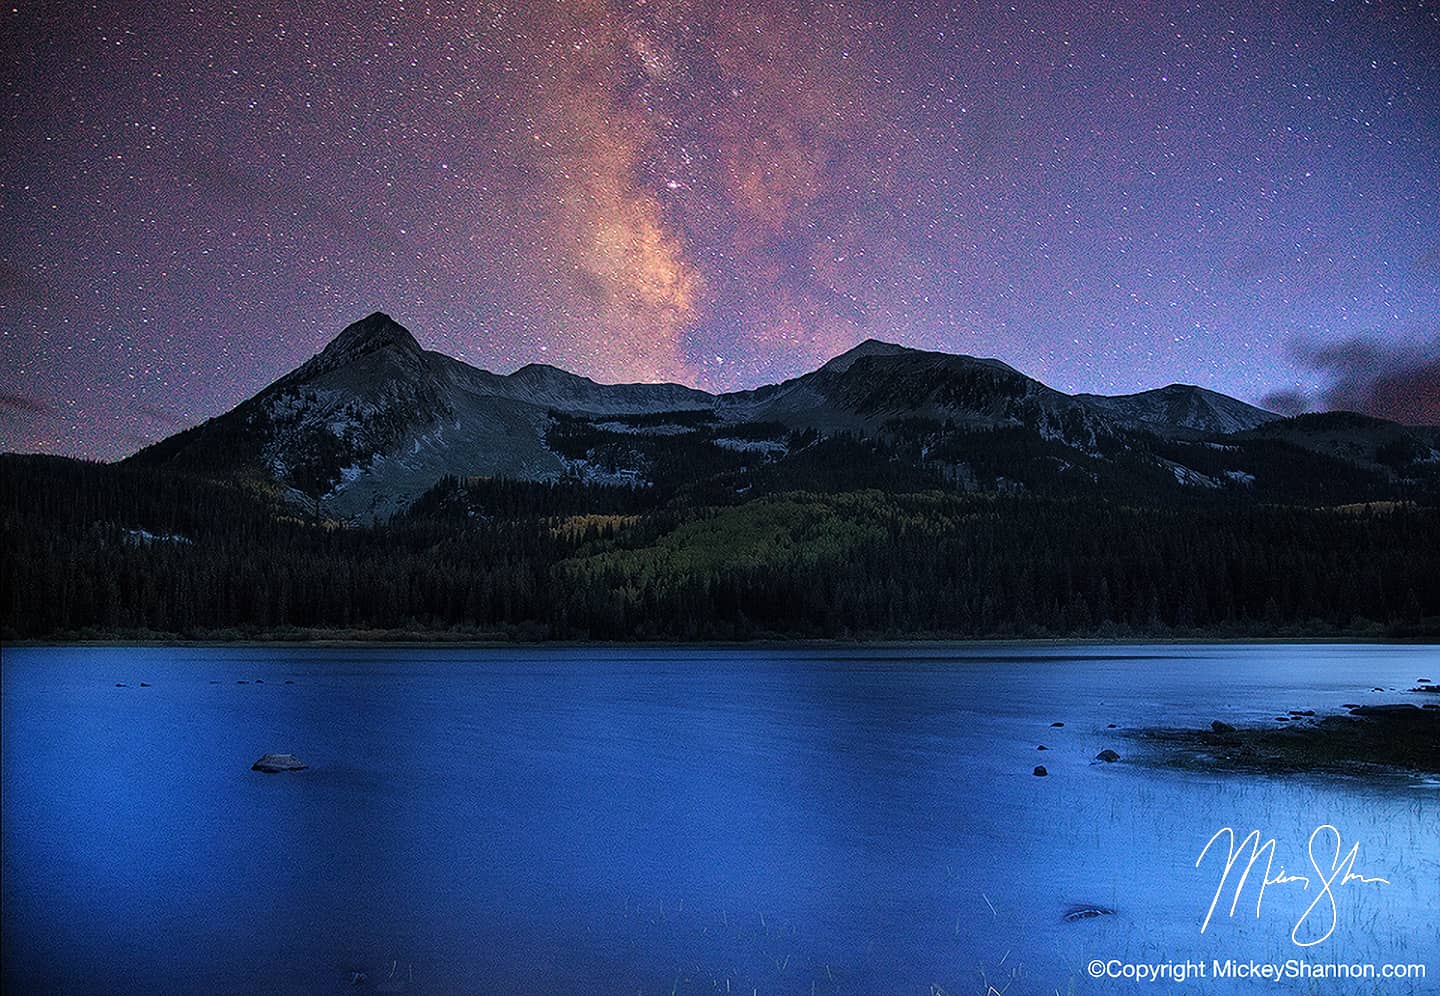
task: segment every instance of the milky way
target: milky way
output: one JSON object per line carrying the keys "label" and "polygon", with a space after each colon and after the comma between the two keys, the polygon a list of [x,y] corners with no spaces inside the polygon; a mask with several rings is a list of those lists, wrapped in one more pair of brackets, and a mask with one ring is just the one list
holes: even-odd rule
{"label": "milky way", "polygon": [[0,255],[0,446],[110,458],[227,408],[314,353],[347,322],[380,308],[409,326],[423,344],[501,373],[537,360],[610,381],[668,379],[724,390],[798,374],[865,337],[1000,358],[1060,389],[1121,392],[1180,380],[1290,406],[1386,395],[1345,389],[1356,374],[1313,359],[1342,343],[1347,357],[1411,357],[1424,371],[1440,349],[1440,12],[1423,4],[984,5],[631,2],[340,5],[321,1],[299,5],[31,4],[5,9]]}

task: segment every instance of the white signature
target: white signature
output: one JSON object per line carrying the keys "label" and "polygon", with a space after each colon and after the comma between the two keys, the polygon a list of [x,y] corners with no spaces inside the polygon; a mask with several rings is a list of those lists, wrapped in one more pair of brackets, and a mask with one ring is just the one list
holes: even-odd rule
{"label": "white signature", "polygon": [[[1321,943],[1330,937],[1338,924],[1338,908],[1334,887],[1350,884],[1390,884],[1386,878],[1364,876],[1354,871],[1360,844],[1356,842],[1341,856],[1342,841],[1340,832],[1331,824],[1317,826],[1310,836],[1307,848],[1309,860],[1316,877],[1286,873],[1283,863],[1272,876],[1276,853],[1276,841],[1273,837],[1261,843],[1261,833],[1257,828],[1238,841],[1233,827],[1223,827],[1212,836],[1196,859],[1195,868],[1199,868],[1214,844],[1223,836],[1228,838],[1228,854],[1213,898],[1200,929],[1204,933],[1234,869],[1243,856],[1248,844],[1249,856],[1235,885],[1229,915],[1233,917],[1252,869],[1263,854],[1266,858],[1262,880],[1256,892],[1255,912],[1259,919],[1266,887],[1301,882],[1306,892],[1318,881],[1318,892],[1292,929],[1291,940],[1296,946],[1307,947]],[[1323,837],[1333,838],[1333,855],[1329,855],[1328,867],[1322,867],[1323,853],[1317,858],[1317,840]],[[1313,920],[1308,934],[1317,935],[1302,941],[1302,929]],[[1318,933],[1324,917],[1328,911],[1328,922],[1322,933]],[[1322,851],[1328,841],[1320,840]]]}

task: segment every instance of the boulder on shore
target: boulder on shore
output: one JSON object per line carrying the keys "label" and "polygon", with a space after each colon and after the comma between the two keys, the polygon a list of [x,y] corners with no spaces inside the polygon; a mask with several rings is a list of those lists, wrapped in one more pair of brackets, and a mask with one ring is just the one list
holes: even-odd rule
{"label": "boulder on shore", "polygon": [[1365,705],[1351,711],[1357,716],[1386,716],[1399,715],[1404,716],[1418,712],[1419,707],[1412,703]]}
{"label": "boulder on shore", "polygon": [[267,773],[277,773],[291,771],[305,770],[309,766],[302,762],[294,754],[267,753],[253,764],[251,770]]}

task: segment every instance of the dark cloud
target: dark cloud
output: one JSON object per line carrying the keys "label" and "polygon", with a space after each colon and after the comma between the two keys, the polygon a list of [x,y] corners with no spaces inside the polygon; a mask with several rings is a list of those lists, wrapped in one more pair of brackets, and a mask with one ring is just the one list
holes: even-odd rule
{"label": "dark cloud", "polygon": [[1310,399],[1304,392],[1294,389],[1283,389],[1268,394],[1262,398],[1262,406],[1270,411],[1289,416],[1301,414],[1310,409]]}
{"label": "dark cloud", "polygon": [[53,414],[53,410],[48,404],[35,398],[24,395],[6,392],[0,394],[0,411],[9,416],[21,417]]}
{"label": "dark cloud", "polygon": [[1440,425],[1440,333],[1413,342],[1396,344],[1356,338],[1333,344],[1297,344],[1291,349],[1304,366],[1329,378],[1329,385],[1312,395],[1295,389],[1279,390],[1262,399],[1267,408],[1290,415],[1312,410],[1349,410],[1413,425]]}

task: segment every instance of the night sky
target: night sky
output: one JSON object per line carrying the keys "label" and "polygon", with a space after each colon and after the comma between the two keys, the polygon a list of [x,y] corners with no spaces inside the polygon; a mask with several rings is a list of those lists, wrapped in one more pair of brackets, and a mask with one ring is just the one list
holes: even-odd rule
{"label": "night sky", "polygon": [[606,2],[307,4],[22,3],[0,13],[4,68],[0,251],[0,447],[112,458],[233,405],[310,356],[351,320],[384,309],[431,347],[500,373],[539,360],[605,380],[671,379],[711,389],[742,388],[800,373],[866,337],[999,358],[1061,390],[1119,392],[1189,381],[1283,410],[1336,406],[1440,423],[1440,5],[1423,3],[977,4]]}

